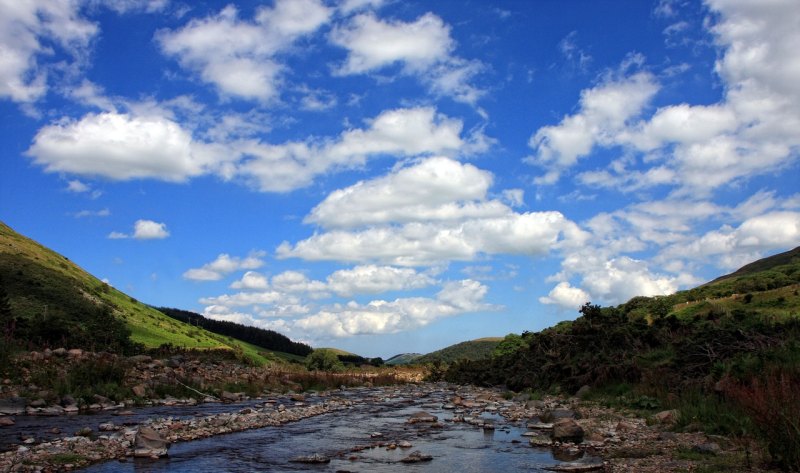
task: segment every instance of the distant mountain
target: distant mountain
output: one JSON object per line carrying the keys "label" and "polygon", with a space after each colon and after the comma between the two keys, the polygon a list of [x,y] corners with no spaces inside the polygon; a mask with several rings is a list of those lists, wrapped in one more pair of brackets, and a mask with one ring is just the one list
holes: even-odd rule
{"label": "distant mountain", "polygon": [[96,278],[63,256],[16,232],[0,221],[0,329],[19,346],[35,348],[54,347],[80,348],[121,352],[132,349],[135,343],[151,349],[166,344],[186,348],[235,350],[259,363],[266,362],[258,347],[173,319]]}
{"label": "distant mountain", "polygon": [[392,357],[385,361],[385,365],[402,365],[411,364],[417,359],[424,355],[417,353],[404,353],[402,354],[398,354]]}

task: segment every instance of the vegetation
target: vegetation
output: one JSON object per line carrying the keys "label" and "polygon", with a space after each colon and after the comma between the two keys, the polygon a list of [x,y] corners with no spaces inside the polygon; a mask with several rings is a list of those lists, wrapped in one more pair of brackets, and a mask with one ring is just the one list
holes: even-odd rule
{"label": "vegetation", "polygon": [[306,359],[306,366],[308,370],[338,372],[344,370],[344,365],[340,360],[338,355],[333,351],[325,348],[314,350]]}
{"label": "vegetation", "polygon": [[417,364],[431,363],[435,362],[452,363],[461,360],[478,360],[490,357],[492,353],[502,339],[500,338],[484,338],[475,340],[463,342],[432,352],[415,359],[412,363]]}
{"label": "vegetation", "polygon": [[536,333],[522,333],[519,348],[496,350],[494,358],[478,361],[463,360],[452,364],[443,376],[448,381],[489,385],[504,385],[513,390],[556,391],[575,393],[581,386],[589,385],[599,392],[617,390],[613,398],[641,409],[678,408],[680,413],[679,425],[686,429],[701,428],[707,432],[733,435],[758,434],[768,446],[775,462],[783,468],[800,469],[800,436],[800,360],[800,248],[750,265],[733,274],[697,288],[662,297],[637,297],[617,307],[601,307],[587,303],[581,309],[579,318]]}
{"label": "vegetation", "polygon": [[262,355],[263,349],[175,320],[121,292],[91,275],[63,256],[19,234],[0,221],[0,325],[4,342],[0,348],[0,361],[5,361],[14,350],[64,347],[130,353],[167,344],[190,349],[224,349],[241,353],[256,364],[268,363],[269,356]]}
{"label": "vegetation", "polygon": [[390,366],[412,364],[415,360],[424,355],[417,353],[404,353],[402,354],[395,355],[385,361],[385,364]]}
{"label": "vegetation", "polygon": [[306,344],[292,341],[287,337],[274,331],[227,321],[220,321],[206,318],[199,314],[174,308],[167,308],[161,307],[159,311],[175,319],[196,327],[201,327],[209,331],[220,335],[232,337],[267,350],[276,351],[297,355],[303,357],[311,353],[313,349]]}

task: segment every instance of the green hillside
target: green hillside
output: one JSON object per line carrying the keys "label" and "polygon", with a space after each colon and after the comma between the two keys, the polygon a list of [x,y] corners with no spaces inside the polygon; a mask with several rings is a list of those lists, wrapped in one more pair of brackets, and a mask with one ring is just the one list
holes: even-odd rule
{"label": "green hillside", "polygon": [[458,343],[424,355],[413,360],[413,364],[418,364],[435,362],[452,363],[459,360],[479,360],[491,357],[492,352],[502,340],[502,337],[489,337]]}
{"label": "green hillside", "polygon": [[424,355],[417,353],[404,353],[393,356],[387,360],[386,360],[385,364],[390,366],[397,365],[403,365],[410,364],[414,363],[416,359],[417,359]]}
{"label": "green hillside", "polygon": [[126,330],[130,341],[151,349],[165,344],[192,349],[225,349],[237,351],[259,364],[267,361],[259,348],[228,337],[224,337],[173,319],[125,294],[92,276],[65,257],[17,233],[0,221],[0,294],[6,302],[7,310],[3,311],[3,329],[7,336],[35,346],[61,346],[118,351],[124,349]]}
{"label": "green hillside", "polygon": [[732,436],[756,436],[768,450],[775,464],[794,471],[800,469],[800,344],[800,261],[796,250],[755,262],[732,274],[696,288],[667,296],[634,298],[616,307],[602,307],[588,303],[582,307],[578,318],[535,333],[524,332],[519,349],[486,360],[472,361],[465,360],[452,364],[443,375],[447,381],[485,385],[505,385],[511,389],[572,394],[588,391],[596,399],[634,409],[648,410],[673,409],[678,413],[676,428]]}

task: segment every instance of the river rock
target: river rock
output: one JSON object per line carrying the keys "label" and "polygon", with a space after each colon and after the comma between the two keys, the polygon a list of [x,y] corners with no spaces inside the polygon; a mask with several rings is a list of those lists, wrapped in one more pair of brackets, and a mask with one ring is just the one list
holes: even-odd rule
{"label": "river rock", "polygon": [[37,415],[46,416],[57,416],[61,415],[65,413],[65,409],[58,405],[54,405],[40,409],[37,413]]}
{"label": "river rock", "polygon": [[536,447],[548,447],[552,446],[553,442],[550,438],[544,436],[539,434],[531,436],[529,442],[531,446]]}
{"label": "river rock", "polygon": [[15,421],[11,418],[3,416],[1,417],[0,418],[0,427],[11,426],[15,425]]}
{"label": "river rock", "polygon": [[296,463],[315,464],[326,464],[331,462],[330,458],[320,454],[315,454],[307,456],[301,456],[293,458],[288,461]]}
{"label": "river rock", "polygon": [[162,457],[167,455],[167,450],[169,446],[169,442],[162,437],[157,431],[149,427],[143,426],[138,429],[135,437],[134,446],[134,457]]}
{"label": "river rock", "polygon": [[227,391],[223,391],[220,396],[222,401],[225,402],[238,402],[242,397],[242,393],[232,393]]}
{"label": "river rock", "polygon": [[0,414],[5,415],[20,415],[24,414],[27,403],[26,398],[13,397],[12,398],[0,399]]}
{"label": "river rock", "polygon": [[431,461],[433,458],[431,455],[423,454],[419,451],[415,451],[406,457],[400,460],[401,462],[406,463],[415,463]]}
{"label": "river rock", "polygon": [[674,410],[668,410],[662,411],[657,413],[653,416],[655,420],[662,424],[673,424],[677,421],[678,415],[678,411],[673,409]]}
{"label": "river rock", "polygon": [[408,420],[408,423],[412,424],[417,423],[433,423],[438,421],[438,417],[423,411],[419,411],[411,415]]}
{"label": "river rock", "polygon": [[554,441],[567,442],[582,443],[584,436],[584,429],[576,422],[572,419],[566,418],[556,421],[553,426],[552,437]]}
{"label": "river rock", "polygon": [[397,444],[398,446],[399,447],[403,449],[411,448],[412,446],[413,445],[409,442],[407,441],[402,441]]}
{"label": "river rock", "polygon": [[541,421],[545,423],[553,423],[560,419],[580,419],[581,417],[578,412],[568,409],[551,409],[545,411],[540,417]]}
{"label": "river rock", "polygon": [[605,465],[601,462],[583,463],[585,462],[574,462],[570,463],[567,463],[563,463],[556,465],[542,467],[543,470],[558,472],[586,472],[603,470]]}

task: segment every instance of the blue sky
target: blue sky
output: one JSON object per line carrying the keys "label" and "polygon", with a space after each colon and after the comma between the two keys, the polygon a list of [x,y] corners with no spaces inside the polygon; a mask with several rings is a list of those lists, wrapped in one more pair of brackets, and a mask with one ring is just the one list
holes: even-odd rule
{"label": "blue sky", "polygon": [[188,309],[216,318],[271,328],[316,346],[337,346],[369,357],[431,351],[467,339],[540,329],[574,317],[582,303],[618,304],[636,295],[662,294],[697,285],[758,258],[800,245],[800,198],[798,160],[800,141],[800,10],[795,0],[742,1],[736,0],[426,2],[379,0],[283,0],[233,3],[162,0],[34,0],[0,5],[0,154],[0,218],[16,230],[60,252],[90,272],[146,303]]}

